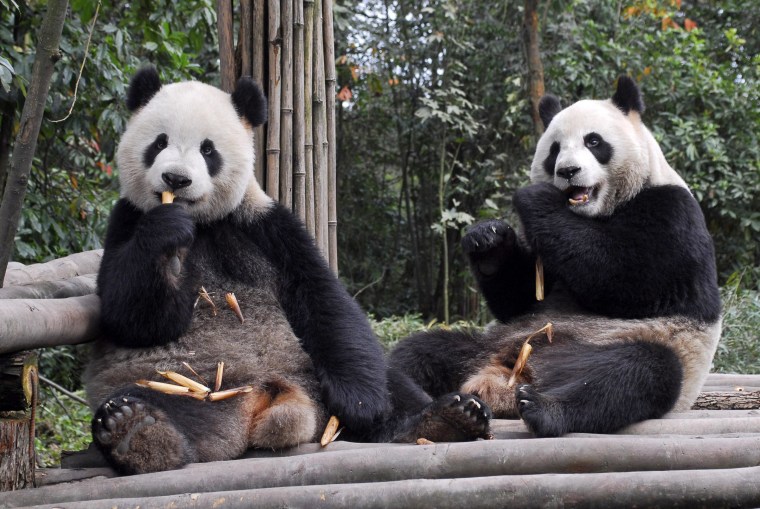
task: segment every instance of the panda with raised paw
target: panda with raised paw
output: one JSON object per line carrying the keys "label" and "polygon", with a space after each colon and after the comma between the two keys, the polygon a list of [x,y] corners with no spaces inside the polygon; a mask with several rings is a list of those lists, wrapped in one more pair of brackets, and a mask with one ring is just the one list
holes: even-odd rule
{"label": "panda with raised paw", "polygon": [[[546,131],[539,140],[531,168],[532,184],[515,192],[514,203],[521,225],[517,232],[501,221],[487,221],[470,228],[462,243],[481,291],[497,321],[481,333],[472,331],[423,333],[406,339],[391,354],[391,365],[407,373],[433,396],[455,390],[475,393],[490,405],[496,417],[520,417],[537,436],[556,436],[572,432],[610,433],[637,421],[664,416],[665,412],[689,410],[706,377],[721,333],[721,313],[713,246],[701,210],[681,177],[667,163],[658,144],[639,118],[645,108],[636,82],[622,75],[611,100],[583,100],[563,109],[555,96],[544,96],[539,105]],[[530,336],[532,349],[523,370],[509,383],[522,346]],[[545,300],[536,300],[537,260],[543,268]]]}
{"label": "panda with raised paw", "polygon": [[[341,438],[372,441],[471,440],[488,433],[489,408],[473,396],[453,393],[434,401],[402,374],[391,372],[365,315],[327,266],[299,219],[264,193],[254,177],[253,128],[266,120],[266,101],[259,87],[248,79],[240,79],[232,95],[196,81],[162,85],[155,67],[144,68],[135,75],[128,90],[127,105],[132,115],[116,152],[122,194],[111,215],[97,284],[101,303],[101,332],[85,374],[85,386],[94,415],[92,426],[94,444],[117,470],[127,474],[178,468],[188,463],[232,459],[251,447],[280,449],[315,440],[333,414],[345,428]],[[161,372],[176,372],[213,387],[220,361],[224,363],[221,390],[241,387],[245,390],[225,400],[213,400],[201,390],[180,395],[153,390]],[[227,294],[234,294],[239,307],[239,316],[225,303]],[[164,192],[174,193],[174,203],[161,204]]]}

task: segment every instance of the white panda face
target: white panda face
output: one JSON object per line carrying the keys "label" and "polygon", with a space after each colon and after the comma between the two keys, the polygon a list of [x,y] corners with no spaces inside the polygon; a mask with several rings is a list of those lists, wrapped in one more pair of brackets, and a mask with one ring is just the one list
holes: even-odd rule
{"label": "white panda face", "polygon": [[184,82],[162,86],[133,114],[116,152],[122,194],[141,210],[146,211],[160,204],[162,191],[172,191],[176,196],[175,203],[185,207],[197,222],[208,222],[224,217],[240,204],[253,177],[254,152],[252,127],[237,112],[229,94],[211,86],[196,82]]}
{"label": "white panda face", "polygon": [[574,212],[588,216],[603,216],[611,214],[618,205],[630,199],[641,190],[648,178],[647,147],[642,143],[641,126],[636,112],[625,114],[610,101],[582,100],[559,112],[551,119],[547,129],[539,141],[531,168],[531,181],[536,182],[551,182],[558,188],[566,193],[569,205]]}

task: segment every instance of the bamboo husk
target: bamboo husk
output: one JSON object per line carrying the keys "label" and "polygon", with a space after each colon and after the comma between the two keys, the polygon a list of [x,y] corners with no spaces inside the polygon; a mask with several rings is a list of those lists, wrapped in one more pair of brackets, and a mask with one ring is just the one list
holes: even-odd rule
{"label": "bamboo husk", "polygon": [[294,17],[293,44],[294,64],[293,68],[294,84],[293,107],[294,107],[293,138],[294,155],[293,164],[293,211],[304,223],[306,218],[306,188],[305,133],[305,56],[304,33],[304,8],[302,0],[294,0]]}
{"label": "bamboo husk", "polygon": [[327,180],[328,214],[327,220],[328,226],[328,262],[331,269],[337,274],[338,270],[337,247],[337,213],[336,192],[337,185],[336,178],[336,137],[335,114],[336,78],[333,21],[333,0],[323,0],[323,35],[325,82],[327,151]]}
{"label": "bamboo husk", "polygon": [[305,156],[305,196],[306,200],[305,223],[308,231],[314,236],[316,235],[315,202],[314,173],[314,135],[313,131],[314,125],[313,96],[314,74],[314,0],[304,0],[305,31],[304,36],[304,82],[305,140],[304,144]]}
{"label": "bamboo husk", "polygon": [[[253,3],[252,20],[252,32],[248,35],[252,40],[252,59],[251,72],[252,79],[263,87],[265,83],[264,66],[266,47],[265,27],[267,26],[265,15],[265,1],[257,1]],[[254,146],[255,154],[255,159],[254,170],[257,182],[264,188],[266,184],[265,158],[266,134],[265,126],[259,126],[254,129],[254,136],[255,142]]]}
{"label": "bamboo husk", "polygon": [[328,213],[328,177],[326,107],[325,100],[325,69],[323,45],[323,33],[322,0],[316,0],[314,4],[313,81],[313,95],[312,102],[313,106],[314,178],[315,236],[316,243],[325,258],[329,258]]}
{"label": "bamboo husk", "polygon": [[279,199],[282,204],[292,210],[293,176],[293,1],[299,0],[281,0],[282,60],[281,64],[282,72],[281,122],[280,130],[281,146],[279,177],[280,182]]}
{"label": "bamboo husk", "polygon": [[275,200],[279,199],[279,187],[280,174],[279,169],[281,145],[281,122],[282,80],[281,42],[280,33],[281,27],[280,0],[268,0],[268,36],[269,58],[268,95],[269,113],[267,127],[267,140],[266,193]]}

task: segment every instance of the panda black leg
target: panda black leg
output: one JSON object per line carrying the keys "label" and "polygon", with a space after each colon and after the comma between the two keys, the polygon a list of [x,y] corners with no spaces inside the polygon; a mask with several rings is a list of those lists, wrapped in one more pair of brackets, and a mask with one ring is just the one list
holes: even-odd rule
{"label": "panda black leg", "polygon": [[470,364],[479,357],[483,350],[481,335],[474,331],[456,331],[434,330],[415,334],[403,340],[395,347],[390,356],[390,367],[406,375],[429,395],[435,398],[458,390],[471,370]]}
{"label": "panda black leg", "polygon": [[392,440],[396,442],[415,442],[419,437],[435,442],[448,442],[469,441],[481,438],[490,438],[490,420],[492,416],[490,409],[485,403],[474,395],[462,393],[451,393],[438,398],[431,403],[418,414],[409,418],[400,426]]}
{"label": "panda black leg", "polygon": [[660,417],[672,408],[680,393],[682,374],[681,364],[672,350],[661,345],[641,341],[609,345],[569,344],[548,346],[536,352],[529,362],[535,376],[534,384],[517,386],[516,395],[518,411],[526,424],[537,436],[557,436],[572,432],[593,433],[613,433],[628,425],[642,420]]}

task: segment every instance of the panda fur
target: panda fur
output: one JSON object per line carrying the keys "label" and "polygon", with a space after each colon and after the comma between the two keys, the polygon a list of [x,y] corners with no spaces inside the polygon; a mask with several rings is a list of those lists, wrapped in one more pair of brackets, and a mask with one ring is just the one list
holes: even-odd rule
{"label": "panda fur", "polygon": [[[343,436],[354,440],[411,441],[422,435],[437,441],[474,439],[488,432],[489,409],[474,397],[454,393],[434,401],[405,376],[390,369],[365,315],[328,267],[304,227],[292,213],[266,195],[253,176],[254,157],[253,128],[266,119],[266,101],[259,87],[248,79],[240,79],[232,95],[196,81],[162,85],[155,67],[139,70],[129,86],[127,104],[133,114],[119,144],[117,155],[122,196],[111,213],[97,285],[101,304],[101,333],[83,377],[93,413],[93,442],[115,468],[122,473],[141,473],[181,467],[187,463],[235,458],[250,447],[279,449],[314,440],[332,414],[346,427]],[[161,393],[135,384],[139,379],[161,381],[157,371],[177,371],[193,377],[184,366],[186,362],[208,383],[213,384],[218,362],[224,362],[223,389],[252,385],[254,391],[217,402]],[[241,322],[225,304],[225,294],[235,293],[245,321]],[[216,311],[198,297],[201,285],[211,295]],[[177,196],[173,204],[161,204],[161,192],[170,190]]]}
{"label": "panda fur", "polygon": [[[433,396],[455,389],[480,395],[498,417],[521,417],[538,436],[556,436],[571,432],[610,433],[637,421],[660,417],[669,411],[689,410],[705,379],[720,336],[721,316],[713,246],[701,210],[682,179],[667,163],[658,144],[639,118],[645,106],[634,80],[622,75],[611,100],[583,100],[563,109],[555,96],[544,96],[539,107],[546,130],[539,141],[531,167],[531,185],[517,191],[513,201],[521,223],[518,233],[502,221],[486,221],[471,228],[462,241],[478,285],[497,322],[480,332],[470,331],[424,333],[405,339],[391,354],[391,365],[408,374]],[[553,323],[553,339],[541,333],[530,340],[533,350],[515,388],[507,385],[523,342],[548,323]],[[535,296],[535,264],[539,256],[544,268],[546,298],[538,303]]]}

